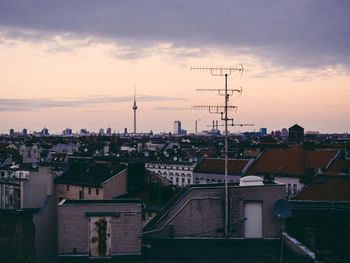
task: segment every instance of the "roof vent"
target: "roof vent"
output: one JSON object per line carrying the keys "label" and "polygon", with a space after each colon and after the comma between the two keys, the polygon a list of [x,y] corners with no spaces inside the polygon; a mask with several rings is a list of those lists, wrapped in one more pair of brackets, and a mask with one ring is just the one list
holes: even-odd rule
{"label": "roof vent", "polygon": [[263,180],[262,178],[257,176],[250,175],[248,176],[242,177],[240,180],[240,186],[250,186],[265,185],[263,184]]}

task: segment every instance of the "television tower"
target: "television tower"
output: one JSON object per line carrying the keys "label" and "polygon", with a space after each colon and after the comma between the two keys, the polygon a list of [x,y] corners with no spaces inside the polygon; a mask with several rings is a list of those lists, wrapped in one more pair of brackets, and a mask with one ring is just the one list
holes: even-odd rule
{"label": "television tower", "polygon": [[136,112],[137,108],[136,101],[136,89],[134,86],[134,103],[132,108],[134,112],[134,134],[136,134]]}

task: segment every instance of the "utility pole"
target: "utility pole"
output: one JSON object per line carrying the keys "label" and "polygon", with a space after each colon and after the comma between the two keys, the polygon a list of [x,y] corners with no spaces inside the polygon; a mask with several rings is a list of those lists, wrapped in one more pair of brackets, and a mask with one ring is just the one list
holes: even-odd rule
{"label": "utility pole", "polygon": [[[191,70],[200,71],[209,71],[212,76],[224,76],[225,81],[225,85],[224,89],[197,89],[197,91],[216,91],[219,95],[224,96],[225,102],[223,106],[213,105],[209,105],[193,106],[194,108],[199,109],[208,109],[210,113],[217,114],[221,114],[221,118],[224,122],[225,130],[225,183],[225,238],[229,238],[228,237],[229,203],[228,188],[228,121],[233,121],[231,126],[235,126],[232,118],[228,118],[228,109],[238,108],[235,106],[229,105],[229,97],[233,95],[236,92],[241,93],[243,89],[228,89],[227,82],[228,76],[234,72],[238,72],[243,73],[243,66],[239,67],[191,67]],[[246,124],[240,124],[242,126]]]}

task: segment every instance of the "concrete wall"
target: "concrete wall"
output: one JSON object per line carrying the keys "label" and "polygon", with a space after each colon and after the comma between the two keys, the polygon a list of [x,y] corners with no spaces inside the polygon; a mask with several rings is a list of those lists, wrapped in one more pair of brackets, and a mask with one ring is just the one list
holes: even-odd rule
{"label": "concrete wall", "polygon": [[24,181],[22,191],[22,208],[40,208],[42,205],[48,193],[48,191],[53,194],[53,182],[54,176],[52,176],[50,171],[50,167],[46,166],[40,166],[38,171],[30,171],[29,177],[29,181]]}
{"label": "concrete wall", "polygon": [[58,232],[59,242],[58,246],[59,256],[66,255],[74,256],[73,251],[74,247],[76,250],[76,254],[85,255],[89,255],[89,218],[84,214],[87,212],[118,212],[121,214],[117,217],[113,215],[111,222],[112,255],[129,254],[136,254],[141,253],[141,242],[142,238],[141,229],[142,216],[141,211],[141,204],[137,203],[110,203],[106,204],[63,204],[58,207]]}
{"label": "concrete wall", "polygon": [[[206,237],[224,237],[224,199],[225,194],[223,186],[215,186],[215,184],[207,187],[192,187],[190,191],[163,216],[149,231],[149,233],[145,232],[145,237],[157,238],[162,237],[189,237],[193,238]],[[229,229],[229,236],[233,238],[244,237],[244,206],[245,202],[253,201],[262,202],[262,226],[263,238],[276,238],[280,237],[281,223],[273,214],[273,206],[276,201],[285,197],[285,185],[265,185],[263,186],[247,186],[243,187],[235,186],[230,186],[229,191],[230,200]]]}
{"label": "concrete wall", "polygon": [[126,193],[127,191],[127,170],[124,170],[119,173],[113,177],[103,183],[103,198],[106,199],[110,199],[116,196],[119,196]]}

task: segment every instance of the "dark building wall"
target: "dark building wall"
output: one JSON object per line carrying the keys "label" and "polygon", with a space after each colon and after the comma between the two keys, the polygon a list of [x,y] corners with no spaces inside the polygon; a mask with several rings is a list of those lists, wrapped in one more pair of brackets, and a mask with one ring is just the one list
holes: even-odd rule
{"label": "dark building wall", "polygon": [[[208,187],[192,187],[190,191],[182,197],[180,201],[173,206],[161,219],[152,225],[152,227],[145,232],[145,237],[155,238],[166,237],[224,237],[224,202],[225,196],[224,187],[212,185]],[[281,222],[273,215],[273,206],[276,201],[285,197],[285,185],[267,185],[263,186],[247,186],[243,187],[235,186],[229,188],[230,203],[229,224],[229,237],[244,237],[244,210],[245,202],[253,201],[258,202],[262,202],[262,222],[263,238],[275,238],[280,236]]]}
{"label": "dark building wall", "polygon": [[141,191],[145,184],[145,163],[129,163],[128,165],[127,178],[128,182],[127,183],[128,193],[132,193],[136,192]]}
{"label": "dark building wall", "polygon": [[32,262],[34,259],[34,227],[32,219],[32,214],[28,212],[21,211],[5,210],[0,210],[0,262]]}
{"label": "dark building wall", "polygon": [[328,253],[340,258],[347,259],[350,257],[350,211],[338,211],[329,209],[325,210],[315,209],[309,208],[311,209],[293,209],[293,216],[287,220],[286,228],[288,233],[310,249],[316,252],[316,257],[319,259],[321,251],[328,251]]}
{"label": "dark building wall", "polygon": [[289,131],[288,140],[291,142],[295,142],[299,143],[304,141],[304,128],[298,125],[295,125],[291,127],[290,126]]}
{"label": "dark building wall", "polygon": [[33,215],[33,222],[35,226],[35,261],[47,261],[55,259],[57,256],[57,223],[56,225],[57,217],[57,204],[55,198],[52,196],[47,196],[47,203],[44,203],[40,211]]}

